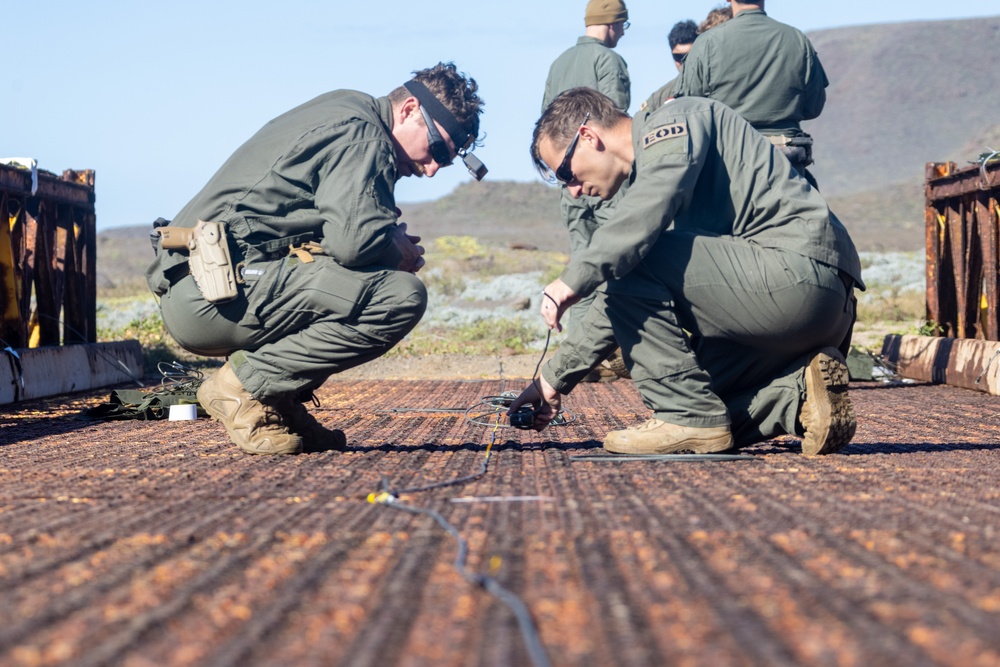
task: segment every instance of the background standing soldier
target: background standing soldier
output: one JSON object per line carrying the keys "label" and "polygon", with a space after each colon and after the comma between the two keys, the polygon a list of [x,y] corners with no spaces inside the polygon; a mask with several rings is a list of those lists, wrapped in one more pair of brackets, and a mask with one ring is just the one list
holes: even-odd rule
{"label": "background standing soldier", "polygon": [[392,195],[397,179],[407,176],[432,176],[460,156],[478,179],[487,171],[468,151],[476,142],[483,102],[477,94],[477,84],[450,64],[438,63],[382,98],[347,89],[326,93],[270,121],[235,152],[169,226],[158,220],[153,235],[157,258],[147,271],[147,282],[159,299],[165,327],[183,348],[200,355],[229,357],[228,361],[199,387],[198,401],[213,418],[223,423],[234,443],[250,454],[279,454],[345,447],[344,433],[324,428],[302,405],[330,375],[372,360],[388,351],[417,324],[426,309],[427,291],[415,274],[424,263],[419,238],[408,234]]}
{"label": "background standing soldier", "polygon": [[817,118],[825,105],[828,80],[813,46],[803,32],[767,17],[763,1],[753,2],[728,1],[732,6],[733,18],[700,35],[688,55],[674,90],[675,97],[690,96],[705,97],[720,101],[735,110],[770,140],[815,187],[815,180],[805,168],[812,163],[812,137],[801,130],[801,121]]}
{"label": "background standing soldier", "polygon": [[[627,8],[623,0],[589,0],[585,12],[586,34],[579,38],[576,44],[561,54],[550,67],[542,103],[542,112],[561,93],[571,88],[588,87],[609,97],[620,110],[627,111],[631,102],[630,80],[626,62],[614,49],[629,26]],[[595,230],[608,216],[614,203],[584,194],[575,199],[562,188],[560,208],[564,223],[569,231],[571,254],[575,254],[588,246]],[[570,327],[577,326],[594,297],[590,297],[574,308],[569,315]],[[606,366],[602,365],[584,381],[610,381],[618,376]]]}
{"label": "background standing soldier", "polygon": [[[668,41],[673,62],[678,72],[682,69],[686,57],[698,35],[698,26],[691,20],[684,20],[676,23],[668,34]],[[677,79],[675,78],[665,84],[651,95],[640,107],[640,113],[654,110],[663,104],[668,99],[672,98]]]}
{"label": "background standing soldier", "polygon": [[542,301],[542,318],[554,329],[569,306],[607,281],[606,293],[598,296],[583,322],[586,337],[572,330],[542,373],[510,406],[511,414],[527,403],[536,406],[535,429],[543,429],[557,413],[562,399],[617,341],[652,418],[640,427],[608,433],[603,446],[614,453],[662,454],[686,451],[709,454],[787,434],[800,435],[804,454],[837,452],[852,439],[856,425],[847,392],[848,377],[843,348],[849,339],[855,313],[854,284],[861,285],[859,257],[847,231],[817,192],[784,160],[776,159],[774,147],[727,106],[701,98],[679,98],[634,121],[599,93],[579,87],[558,97],[537,122],[531,147],[538,168],[551,171],[573,192],[585,190],[608,200],[628,181],[631,185],[609,221],[596,231],[590,247],[573,258],[561,277],[546,287]]}

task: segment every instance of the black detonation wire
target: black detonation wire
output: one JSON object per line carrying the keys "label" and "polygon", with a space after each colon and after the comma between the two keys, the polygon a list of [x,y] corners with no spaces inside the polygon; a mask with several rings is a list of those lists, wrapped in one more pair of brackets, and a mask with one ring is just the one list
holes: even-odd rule
{"label": "black detonation wire", "polygon": [[[436,483],[393,491],[385,477],[381,478],[379,491],[366,496],[369,503],[382,505],[412,514],[428,516],[456,540],[458,547],[453,566],[467,582],[482,588],[508,606],[515,616],[530,660],[535,667],[550,667],[550,663],[529,610],[521,598],[501,585],[493,576],[474,573],[467,568],[468,543],[455,526],[448,521],[436,510],[410,505],[399,500],[400,495],[426,491],[466,483],[484,476],[488,470],[489,459],[499,431],[502,406],[498,406],[494,427],[479,471],[463,477]],[[535,377],[547,351],[551,335],[551,329],[547,337],[545,347],[535,370]]]}
{"label": "black detonation wire", "polygon": [[525,646],[532,663],[536,667],[549,667],[550,663],[529,610],[519,596],[504,587],[492,576],[471,572],[467,566],[468,544],[457,528],[435,510],[406,504],[387,491],[369,495],[368,501],[412,514],[427,516],[431,518],[457,541],[458,547],[453,566],[467,582],[482,588],[508,606],[515,615]]}

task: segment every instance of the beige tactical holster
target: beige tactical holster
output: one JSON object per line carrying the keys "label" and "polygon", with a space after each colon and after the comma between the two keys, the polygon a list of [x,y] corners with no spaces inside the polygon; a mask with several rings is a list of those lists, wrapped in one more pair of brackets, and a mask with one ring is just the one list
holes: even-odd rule
{"label": "beige tactical holster", "polygon": [[237,279],[230,253],[224,223],[200,221],[192,228],[166,226],[158,228],[162,248],[186,251],[189,253],[189,270],[206,301],[213,303],[220,303],[232,300],[237,296]]}

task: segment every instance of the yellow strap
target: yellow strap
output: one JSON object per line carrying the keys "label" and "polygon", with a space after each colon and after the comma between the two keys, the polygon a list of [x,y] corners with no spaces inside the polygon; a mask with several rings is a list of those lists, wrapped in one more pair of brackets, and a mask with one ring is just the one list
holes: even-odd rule
{"label": "yellow strap", "polygon": [[289,253],[294,255],[303,263],[311,263],[315,261],[311,252],[306,248],[300,245],[301,246],[289,246]]}

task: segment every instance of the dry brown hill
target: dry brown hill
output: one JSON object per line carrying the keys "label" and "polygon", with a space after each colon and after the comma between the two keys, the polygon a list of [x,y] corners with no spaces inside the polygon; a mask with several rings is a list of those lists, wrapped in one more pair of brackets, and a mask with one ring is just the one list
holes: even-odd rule
{"label": "dry brown hill", "polygon": [[926,162],[954,161],[964,165],[1000,140],[1000,69],[992,66],[993,55],[1000,49],[1000,16],[965,20],[914,22],[833,29],[809,33],[830,79],[827,104],[821,117],[805,125],[816,140],[814,171],[827,197],[864,249],[916,249],[923,246],[923,183]]}
{"label": "dry brown hill", "polygon": [[[923,181],[926,162],[951,160],[964,165],[992,147],[1000,149],[1000,68],[993,66],[994,55],[1000,50],[1000,20],[1000,16],[965,20],[918,22],[840,28],[809,33],[831,81],[827,105],[821,117],[805,126],[816,139],[814,172],[826,197],[863,250],[916,250],[923,245]],[[559,219],[557,192],[541,182],[523,183],[488,181],[460,186],[448,196],[429,203],[400,204],[412,230],[428,239],[450,234],[471,235],[506,244],[521,243],[565,252],[569,244]],[[104,231],[102,248],[114,256],[114,266],[102,266],[104,271],[130,271],[129,262],[144,266],[150,258],[145,227]]]}

